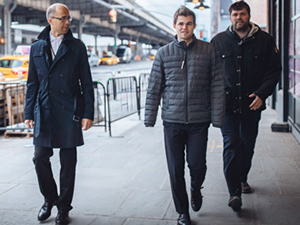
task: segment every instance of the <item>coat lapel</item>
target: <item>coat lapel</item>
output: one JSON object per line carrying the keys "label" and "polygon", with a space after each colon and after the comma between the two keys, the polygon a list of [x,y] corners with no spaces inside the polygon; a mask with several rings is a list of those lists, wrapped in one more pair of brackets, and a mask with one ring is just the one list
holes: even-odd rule
{"label": "coat lapel", "polygon": [[45,53],[45,60],[48,70],[51,66],[52,60],[51,50],[50,49],[50,45],[46,45],[43,50]]}
{"label": "coat lapel", "polygon": [[69,48],[63,43],[62,42],[58,49],[57,53],[52,63],[51,68],[52,69],[59,60],[69,51]]}

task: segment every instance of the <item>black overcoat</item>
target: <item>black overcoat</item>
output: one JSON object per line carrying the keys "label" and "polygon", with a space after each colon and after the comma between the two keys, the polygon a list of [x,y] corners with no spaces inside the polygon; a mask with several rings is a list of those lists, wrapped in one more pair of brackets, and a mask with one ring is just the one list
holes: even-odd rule
{"label": "black overcoat", "polygon": [[49,36],[50,26],[47,26],[38,37],[38,41],[34,42],[31,47],[27,87],[25,113],[25,120],[34,120],[34,144],[38,146],[57,148],[72,148],[78,146],[83,145],[83,140],[81,124],[81,118],[87,118],[93,120],[94,110],[94,95],[91,74],[85,45],[79,40],[74,38],[70,30],[65,34],[62,42],[52,63],[50,39]]}

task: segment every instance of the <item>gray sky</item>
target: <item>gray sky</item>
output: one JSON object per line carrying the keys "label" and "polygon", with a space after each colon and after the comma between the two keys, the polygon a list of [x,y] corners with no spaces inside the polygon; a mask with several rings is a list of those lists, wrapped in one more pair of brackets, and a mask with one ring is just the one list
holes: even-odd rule
{"label": "gray sky", "polygon": [[167,25],[173,29],[173,15],[176,10],[182,5],[184,5],[184,0],[136,0],[135,2],[140,5],[145,9],[148,9],[151,14],[156,17]]}

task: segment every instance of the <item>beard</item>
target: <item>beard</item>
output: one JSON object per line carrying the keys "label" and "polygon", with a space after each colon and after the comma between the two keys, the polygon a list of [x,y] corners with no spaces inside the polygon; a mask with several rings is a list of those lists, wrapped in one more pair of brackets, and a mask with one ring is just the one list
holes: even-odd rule
{"label": "beard", "polygon": [[238,31],[242,32],[247,30],[249,26],[249,21],[246,21],[243,26],[239,26],[236,24],[235,24],[234,28],[237,32]]}

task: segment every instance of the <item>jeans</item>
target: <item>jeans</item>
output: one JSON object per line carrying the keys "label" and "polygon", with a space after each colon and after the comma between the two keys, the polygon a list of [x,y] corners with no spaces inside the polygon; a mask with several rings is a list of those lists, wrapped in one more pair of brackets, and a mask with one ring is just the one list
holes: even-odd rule
{"label": "jeans", "polygon": [[195,191],[200,190],[204,180],[207,168],[206,165],[206,157],[207,139],[209,123],[193,124],[181,124],[164,122],[164,136],[166,155],[170,179],[172,194],[176,210],[179,213],[184,213],[188,212],[188,199],[184,175],[185,161],[185,148],[186,150],[186,159],[190,171],[191,181],[191,186]]}
{"label": "jeans", "polygon": [[246,182],[251,166],[252,156],[253,158],[255,144],[258,131],[259,122],[261,117],[261,113],[260,109],[255,111],[248,112],[246,113],[238,114],[227,112],[225,116],[223,126],[221,129],[223,137],[223,141],[224,147],[223,153],[224,173],[228,188],[230,196],[241,195],[241,182]]}

